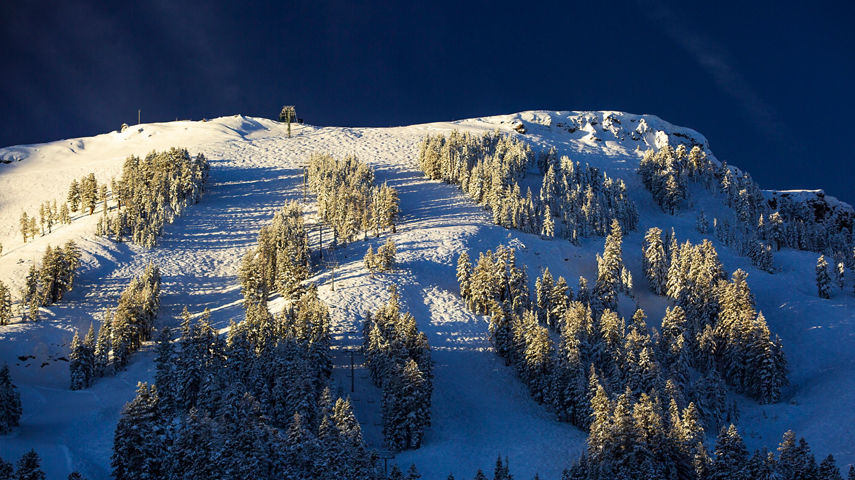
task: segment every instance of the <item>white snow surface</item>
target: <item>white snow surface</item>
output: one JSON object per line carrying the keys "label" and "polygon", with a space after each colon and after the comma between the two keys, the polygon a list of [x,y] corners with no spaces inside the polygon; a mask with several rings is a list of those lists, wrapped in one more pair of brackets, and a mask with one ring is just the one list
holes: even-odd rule
{"label": "white snow surface", "polygon": [[[700,241],[692,207],[675,216],[664,215],[634,173],[643,150],[668,144],[700,144],[712,156],[707,140],[696,131],[671,125],[655,116],[610,112],[532,111],[506,115],[393,128],[364,128],[292,126],[293,138],[287,138],[284,126],[271,120],[236,115],[212,120],[145,124],[98,136],[0,149],[0,279],[16,291],[30,264],[39,260],[46,247],[74,239],[84,252],[81,273],[73,291],[59,303],[42,310],[43,321],[0,326],[0,362],[6,362],[21,393],[24,413],[20,427],[0,439],[0,457],[13,462],[32,447],[41,455],[48,478],[63,478],[74,469],[91,479],[109,479],[113,432],[123,404],[133,398],[137,382],[153,380],[153,356],[150,345],[134,356],[128,368],[114,377],[100,379],[88,390],[70,392],[66,358],[73,331],[99,321],[134,275],[152,260],[162,268],[163,288],[159,326],[175,326],[185,304],[194,313],[210,307],[215,326],[222,328],[242,316],[241,297],[236,275],[242,254],[255,243],[257,232],[286,200],[301,198],[302,166],[312,152],[353,153],[374,167],[377,177],[400,191],[402,218],[396,234],[399,270],[370,277],[361,262],[366,248],[379,246],[390,234],[355,243],[336,252],[335,292],[329,286],[330,271],[315,272],[322,296],[331,307],[336,352],[335,391],[352,397],[368,443],[381,449],[380,398],[356,356],[355,389],[351,394],[350,356],[341,348],[361,343],[358,332],[365,310],[374,310],[389,297],[388,285],[398,284],[403,304],[430,338],[435,366],[433,421],[420,450],[401,452],[392,460],[405,468],[414,462],[425,479],[471,478],[479,467],[490,472],[497,456],[508,457],[515,477],[557,479],[584,448],[585,433],[556,419],[547,409],[531,400],[524,386],[489,347],[486,319],[464,310],[454,275],[457,256],[466,249],[473,255],[502,243],[518,248],[518,261],[526,264],[531,282],[544,266],[574,286],[580,274],[594,280],[594,254],[602,250],[602,238],[586,239],[580,247],[491,225],[489,215],[453,186],[425,179],[417,167],[418,142],[426,135],[460,130],[514,134],[513,125],[522,122],[528,131],[522,136],[538,149],[550,147],[625,180],[641,214],[640,228],[624,238],[624,259],[636,280],[635,295],[656,328],[668,302],[649,293],[641,269],[641,239],[647,227],[674,228],[680,240]],[[775,253],[776,274],[753,269],[749,261],[712,239],[728,272],[740,267],[750,273],[749,283],[772,331],[781,336],[791,369],[791,383],[780,404],[761,406],[737,395],[741,413],[739,426],[749,448],[776,448],[783,432],[789,429],[806,438],[819,459],[832,452],[843,469],[855,460],[855,306],[852,278],[828,300],[818,299],[814,282],[815,253],[786,250]],[[100,182],[119,175],[124,158],[176,146],[186,147],[191,154],[204,153],[211,162],[210,186],[204,197],[167,228],[158,246],[148,250],[94,236],[96,216],[76,216],[73,222],[24,245],[17,228],[21,210],[36,214],[42,201],[63,201],[70,181],[93,171]],[[712,218],[722,203],[703,190],[694,190],[695,206]],[[624,300],[620,313],[631,316],[633,303]]]}

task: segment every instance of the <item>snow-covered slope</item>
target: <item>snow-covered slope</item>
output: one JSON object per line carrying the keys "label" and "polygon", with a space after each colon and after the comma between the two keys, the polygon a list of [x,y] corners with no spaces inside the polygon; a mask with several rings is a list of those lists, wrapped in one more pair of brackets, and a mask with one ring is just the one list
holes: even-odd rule
{"label": "snow-covered slope", "polygon": [[[602,238],[590,238],[577,247],[559,239],[552,241],[491,225],[489,215],[452,186],[424,179],[417,166],[418,143],[424,135],[460,130],[517,132],[538,148],[550,148],[624,179],[640,211],[641,226],[624,239],[624,259],[636,280],[636,296],[655,326],[664,313],[664,299],[650,295],[642,279],[640,251],[642,233],[651,226],[676,230],[679,238],[700,241],[692,210],[675,216],[664,215],[634,173],[643,150],[670,144],[700,145],[712,157],[707,140],[698,132],[669,124],[655,116],[608,112],[534,112],[394,128],[292,127],[294,138],[286,138],[284,126],[270,120],[235,116],[206,121],[146,124],[99,136],[0,149],[0,280],[16,286],[47,246],[75,239],[85,252],[81,278],[68,298],[44,311],[43,322],[0,327],[0,361],[8,363],[25,405],[22,426],[0,440],[0,457],[12,461],[32,447],[41,454],[49,478],[62,478],[76,468],[92,479],[108,478],[113,430],[123,403],[131,399],[137,382],[152,380],[152,352],[138,353],[127,370],[84,391],[70,392],[65,357],[74,329],[85,329],[116,301],[120,291],[149,260],[160,264],[164,281],[160,324],[172,326],[185,305],[194,313],[209,307],[218,328],[242,315],[236,272],[241,255],[255,243],[255,235],[285,200],[301,198],[302,167],[311,152],[353,153],[374,167],[378,178],[400,191],[402,219],[394,238],[398,245],[400,270],[370,277],[361,264],[367,245],[360,241],[337,252],[336,290],[328,288],[329,271],[316,272],[322,296],[331,305],[337,348],[358,343],[357,330],[365,310],[374,310],[388,298],[387,285],[398,283],[404,308],[414,314],[434,349],[435,383],[432,424],[421,449],[398,454],[399,464],[416,463],[424,478],[471,477],[477,468],[490,468],[497,455],[508,456],[516,478],[557,478],[584,447],[584,433],[568,424],[558,423],[547,410],[530,399],[524,386],[489,348],[485,319],[468,313],[456,292],[455,261],[462,250],[482,251],[502,243],[515,245],[532,278],[543,266],[569,279],[595,276],[594,254],[602,249]],[[776,445],[788,427],[805,436],[816,454],[832,453],[843,466],[855,458],[855,346],[855,297],[835,290],[831,300],[818,299],[813,281],[815,254],[788,250],[775,253],[776,274],[764,273],[714,240],[726,269],[743,268],[771,329],[782,337],[793,381],[780,404],[762,406],[742,398],[740,427],[750,448]],[[159,245],[150,251],[94,237],[95,216],[82,217],[24,245],[17,228],[21,211],[36,212],[43,201],[63,200],[70,180],[93,171],[101,182],[119,174],[125,157],[183,145],[193,154],[204,153],[211,162],[210,187],[204,198],[168,227]],[[380,447],[378,393],[359,369],[352,396],[368,442]],[[350,394],[349,355],[339,352],[334,377],[341,394]],[[712,217],[722,205],[700,193],[696,203]]]}

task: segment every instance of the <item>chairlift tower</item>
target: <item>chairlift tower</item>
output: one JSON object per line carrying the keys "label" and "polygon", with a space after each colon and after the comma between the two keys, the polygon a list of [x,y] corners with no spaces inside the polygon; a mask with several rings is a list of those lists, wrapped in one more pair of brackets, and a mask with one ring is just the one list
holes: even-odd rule
{"label": "chairlift tower", "polygon": [[291,138],[291,122],[297,120],[295,106],[291,105],[285,105],[280,112],[279,117],[279,122],[286,122],[287,126],[288,137]]}

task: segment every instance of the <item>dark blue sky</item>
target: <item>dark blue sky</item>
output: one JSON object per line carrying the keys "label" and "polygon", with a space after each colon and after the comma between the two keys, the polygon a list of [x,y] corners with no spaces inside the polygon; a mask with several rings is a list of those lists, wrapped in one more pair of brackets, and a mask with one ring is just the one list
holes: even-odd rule
{"label": "dark blue sky", "polygon": [[278,2],[248,7],[246,2],[197,2],[157,0],[149,2],[2,2],[0,10],[0,145],[28,143],[101,133],[135,121],[138,107],[145,122],[239,114],[274,117],[283,103],[294,103],[304,120],[315,125],[385,126],[454,119],[534,109],[609,109],[652,114],[704,133],[718,157],[748,170],[765,188],[821,188],[854,204],[851,139],[855,137],[853,80],[855,72],[855,9],[850,2],[668,2],[652,0],[629,2],[437,2]]}

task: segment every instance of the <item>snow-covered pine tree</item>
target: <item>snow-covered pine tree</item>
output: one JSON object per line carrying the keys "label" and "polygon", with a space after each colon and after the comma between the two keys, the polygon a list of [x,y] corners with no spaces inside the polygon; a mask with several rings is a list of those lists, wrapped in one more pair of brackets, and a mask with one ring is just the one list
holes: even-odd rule
{"label": "snow-covered pine tree", "polygon": [[155,384],[158,394],[160,407],[167,415],[172,414],[176,408],[177,394],[175,380],[174,349],[172,343],[171,333],[169,328],[165,328],[160,331],[157,341],[155,364]]}
{"label": "snow-covered pine tree", "polygon": [[666,292],[666,287],[668,276],[668,262],[661,236],[661,229],[653,227],[647,231],[644,239],[643,256],[643,266],[648,283],[652,291],[658,295],[664,295]]}
{"label": "snow-covered pine tree", "polygon": [[98,185],[94,173],[90,172],[87,176],[83,177],[80,184],[81,195],[81,202],[83,207],[89,210],[89,215],[93,215],[97,200]]}
{"label": "snow-covered pine tree", "polygon": [[554,330],[558,330],[560,321],[563,317],[570,303],[573,299],[573,293],[566,281],[561,275],[549,293],[549,311],[547,317],[547,325]]}
{"label": "snow-covered pine tree", "polygon": [[46,474],[41,469],[41,459],[35,451],[31,449],[29,452],[25,453],[17,463],[17,468],[15,474],[15,480],[46,480]]}
{"label": "snow-covered pine tree", "polygon": [[771,246],[760,240],[755,239],[749,242],[747,255],[755,266],[765,271],[770,273],[774,271]]}
{"label": "snow-covered pine tree", "polygon": [[468,253],[464,251],[460,255],[458,259],[456,276],[458,281],[461,298],[468,299],[470,295],[470,280],[472,273],[472,265]]}
{"label": "snow-covered pine tree", "polygon": [[700,210],[697,217],[696,222],[696,229],[699,233],[704,234],[709,233],[710,225],[709,227],[709,222],[703,210]]}
{"label": "snow-covered pine tree", "polygon": [[388,271],[394,269],[396,262],[396,244],[392,238],[388,238],[384,244],[378,248],[376,256],[375,255],[377,269],[381,271]]}
{"label": "snow-covered pine tree", "polygon": [[108,310],[99,328],[94,352],[95,364],[95,372],[96,376],[106,376],[112,374],[112,360],[110,354],[112,346],[112,330],[113,316],[112,311]]}
{"label": "snow-covered pine tree", "polygon": [[376,258],[373,249],[370,245],[364,257],[364,265],[367,270],[373,274],[376,268]]}
{"label": "snow-covered pine tree", "polygon": [[60,208],[59,219],[63,224],[71,224],[71,219],[68,204],[64,202]]}
{"label": "snow-covered pine tree", "polygon": [[747,480],[746,469],[748,463],[749,455],[744,443],[735,426],[732,424],[728,427],[722,427],[716,442],[715,456],[711,471],[710,480],[738,480],[743,479]]}
{"label": "snow-covered pine tree", "polygon": [[841,473],[835,462],[834,456],[830,454],[819,464],[818,477],[819,479],[830,480],[843,480]]}
{"label": "snow-covered pine tree", "polygon": [[544,209],[542,226],[541,235],[543,238],[550,239],[555,236],[555,226],[554,221],[549,205],[546,205]]}
{"label": "snow-covered pine tree", "polygon": [[5,480],[13,480],[14,476],[14,468],[12,464],[0,458],[0,479]]}
{"label": "snow-covered pine tree", "polygon": [[162,462],[165,449],[162,427],[159,418],[158,397],[156,387],[140,382],[137,387],[136,397],[124,407],[115,432],[111,463],[113,477],[119,480],[138,480],[161,477],[163,470]]}
{"label": "snow-covered pine tree", "polygon": [[819,297],[826,299],[830,298],[831,279],[828,270],[828,265],[823,254],[817,259],[816,270],[816,283]]}
{"label": "snow-covered pine tree", "polygon": [[70,388],[73,390],[77,390],[87,388],[91,380],[87,377],[83,366],[82,357],[84,348],[80,342],[78,332],[75,332],[70,347],[69,359],[70,381]]}
{"label": "snow-covered pine tree", "polygon": [[618,220],[612,220],[611,231],[606,239],[604,247],[603,256],[598,259],[598,275],[595,287],[594,293],[603,309],[615,309],[617,305],[617,296],[618,292],[621,288],[621,272],[623,267],[622,252],[622,231]]}
{"label": "snow-covered pine tree", "polygon": [[26,243],[30,235],[29,218],[26,212],[22,212],[21,215],[19,224],[20,226],[20,231],[23,237],[24,244]]}
{"label": "snow-covered pine tree", "polygon": [[0,326],[7,325],[12,317],[13,313],[11,293],[7,286],[0,280]]}
{"label": "snow-covered pine tree", "polygon": [[536,279],[535,286],[535,304],[537,308],[539,318],[548,325],[553,322],[550,316],[553,311],[552,299],[553,299],[554,280],[548,268],[549,267],[545,267],[541,276]]}
{"label": "snow-covered pine tree", "polygon": [[72,212],[77,212],[81,201],[81,195],[80,186],[77,180],[73,179],[69,187],[67,198],[67,202],[70,204]]}
{"label": "snow-covered pine tree", "polygon": [[403,366],[397,366],[396,375],[384,386],[383,403],[383,429],[385,442],[389,448],[396,451],[406,449],[420,447],[425,428],[429,423],[429,413],[430,405],[426,382],[417,364],[410,358]]}
{"label": "snow-covered pine tree", "polygon": [[776,467],[777,473],[782,480],[814,479],[818,479],[818,468],[815,458],[811,452],[806,442],[803,438],[796,442],[795,433],[789,430],[783,434],[783,438],[778,448],[779,456]]}
{"label": "snow-covered pine tree", "polygon": [[20,396],[16,386],[12,383],[9,370],[8,365],[4,364],[0,371],[0,435],[4,435],[10,432],[14,427],[18,426],[22,411]]}

